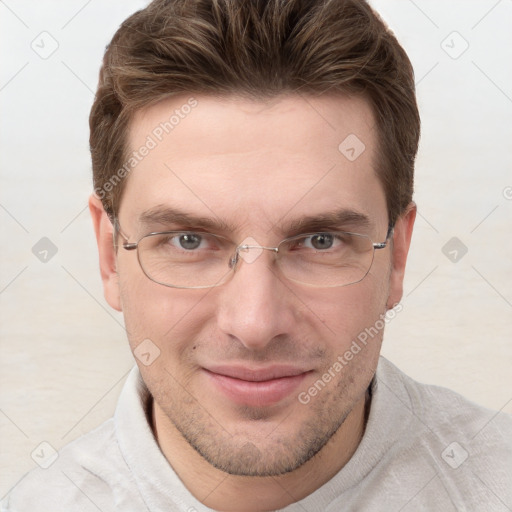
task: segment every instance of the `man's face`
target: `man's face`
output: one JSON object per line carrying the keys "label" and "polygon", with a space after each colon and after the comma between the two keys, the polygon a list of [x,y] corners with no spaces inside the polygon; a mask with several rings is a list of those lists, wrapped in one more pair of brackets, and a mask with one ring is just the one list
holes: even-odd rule
{"label": "man's face", "polygon": [[[159,348],[160,355],[148,367],[137,360],[142,376],[155,400],[155,410],[211,464],[232,474],[277,475],[299,467],[323,447],[363,397],[376,368],[381,342],[382,330],[338,372],[331,369],[361,332],[374,325],[387,308],[401,297],[401,273],[395,280],[391,247],[376,251],[371,271],[361,282],[343,287],[311,287],[284,279],[275,263],[275,253],[265,250],[252,262],[241,260],[231,278],[220,286],[208,289],[180,289],[162,286],[148,279],[139,265],[135,251],[117,250],[117,277],[106,280],[106,295],[112,306],[123,310],[132,350],[147,338]],[[376,174],[376,139],[372,112],[365,100],[340,96],[316,98],[285,97],[268,102],[196,96],[198,103],[129,174],[119,212],[119,224],[131,243],[150,232],[199,229],[194,219],[184,224],[154,213],[168,209],[211,222],[213,232],[239,243],[249,237],[262,246],[273,247],[292,234],[290,226],[335,212],[352,212],[367,218],[366,223],[354,219],[341,222],[336,229],[367,234],[375,243],[385,240],[388,227],[385,195]],[[129,144],[132,151],[144,145],[149,135],[187,101],[188,96],[166,100],[137,113],[131,126]],[[337,148],[352,133],[366,146],[365,150],[353,161]],[[330,368],[335,377],[307,400],[299,400]]]}

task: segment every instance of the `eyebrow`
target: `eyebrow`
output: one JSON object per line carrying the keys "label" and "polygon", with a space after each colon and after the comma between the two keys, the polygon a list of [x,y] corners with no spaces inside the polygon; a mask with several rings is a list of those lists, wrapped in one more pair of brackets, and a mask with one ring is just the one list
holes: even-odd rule
{"label": "eyebrow", "polygon": [[170,207],[159,205],[141,213],[138,220],[144,225],[149,227],[156,225],[168,226],[173,224],[178,225],[182,228],[186,227],[190,228],[217,231],[231,231],[234,227],[217,218],[211,218],[195,215]]}
{"label": "eyebrow", "polygon": [[[351,209],[341,209],[315,215],[306,216],[290,221],[281,227],[276,225],[272,230],[284,232],[289,236],[322,230],[359,229],[367,229],[375,225],[366,214]],[[192,230],[199,229],[206,231],[230,233],[238,231],[236,227],[225,222],[217,217],[213,218],[198,216],[170,207],[160,205],[147,210],[140,214],[139,219],[143,225],[150,228],[155,225],[168,227],[176,224],[180,229],[187,228]]]}
{"label": "eyebrow", "polygon": [[344,209],[340,209],[334,211],[317,215],[306,216],[289,222],[286,226],[286,231],[292,236],[297,234],[314,232],[320,230],[325,230],[329,229],[333,230],[348,229],[368,229],[375,225],[366,214],[354,210]]}

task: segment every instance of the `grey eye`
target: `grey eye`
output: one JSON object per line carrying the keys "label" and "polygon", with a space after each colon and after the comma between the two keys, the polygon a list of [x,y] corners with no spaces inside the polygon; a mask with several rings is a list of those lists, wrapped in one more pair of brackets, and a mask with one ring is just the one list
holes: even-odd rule
{"label": "grey eye", "polygon": [[311,236],[310,241],[311,245],[314,249],[321,250],[329,249],[333,246],[334,240],[333,235],[326,233],[320,233],[315,235]]}
{"label": "grey eye", "polygon": [[197,249],[200,246],[202,241],[202,237],[198,235],[194,234],[184,234],[179,236],[179,243],[182,249],[191,250]]}

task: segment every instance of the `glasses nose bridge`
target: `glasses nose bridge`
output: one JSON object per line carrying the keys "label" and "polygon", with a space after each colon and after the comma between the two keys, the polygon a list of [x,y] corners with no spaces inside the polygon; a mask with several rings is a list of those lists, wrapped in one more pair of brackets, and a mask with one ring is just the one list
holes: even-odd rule
{"label": "glasses nose bridge", "polygon": [[[229,264],[230,269],[235,271],[241,258],[250,263],[256,260],[263,251],[266,250],[274,252],[276,255],[279,251],[279,247],[275,247],[263,246],[255,244],[249,244],[243,243],[238,245],[235,249],[235,251],[230,259]],[[252,249],[256,249],[260,252],[253,257],[245,258],[240,256],[240,252],[248,252]]]}

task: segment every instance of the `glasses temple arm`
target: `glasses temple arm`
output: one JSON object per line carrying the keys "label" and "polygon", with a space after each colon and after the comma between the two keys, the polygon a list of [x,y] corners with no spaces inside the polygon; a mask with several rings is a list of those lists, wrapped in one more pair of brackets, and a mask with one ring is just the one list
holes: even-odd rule
{"label": "glasses temple arm", "polygon": [[374,250],[375,249],[381,249],[385,248],[388,244],[393,235],[394,229],[394,225],[389,224],[387,233],[386,238],[383,242],[377,243],[373,243]]}
{"label": "glasses temple arm", "polygon": [[117,218],[113,217],[111,220],[113,227],[113,243],[116,250],[119,246],[116,242],[119,234],[124,240],[122,247],[127,250],[133,250],[137,248],[137,243],[128,243],[128,236],[124,234],[123,230],[122,230]]}

